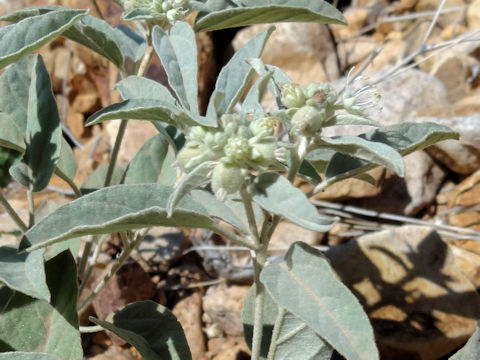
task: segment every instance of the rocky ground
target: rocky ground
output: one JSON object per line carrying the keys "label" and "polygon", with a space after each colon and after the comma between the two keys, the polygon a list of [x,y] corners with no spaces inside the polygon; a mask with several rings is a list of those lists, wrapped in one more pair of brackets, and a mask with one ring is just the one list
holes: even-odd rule
{"label": "rocky ground", "polygon": [[[463,345],[474,330],[480,314],[480,208],[480,1],[445,0],[437,21],[431,25],[440,0],[354,0],[344,9],[349,25],[345,27],[316,24],[279,24],[264,52],[263,62],[280,66],[296,83],[331,81],[338,87],[345,83],[345,73],[353,66],[364,74],[362,81],[375,82],[381,96],[381,108],[370,115],[383,124],[434,121],[448,126],[461,134],[460,141],[446,141],[405,157],[406,175],[403,179],[382,168],[370,171],[378,186],[354,179],[337,183],[313,200],[321,212],[338,216],[342,219],[328,234],[317,234],[286,223],[281,224],[272,242],[272,255],[281,253],[294,241],[302,240],[312,245],[326,246],[326,253],[339,276],[360,300],[371,320],[383,359],[443,359]],[[159,228],[152,231],[133,256],[101,293],[88,314],[103,318],[111,311],[133,301],[153,299],[172,308],[185,330],[194,359],[249,359],[248,350],[242,337],[241,306],[251,280],[248,252],[240,249],[222,250],[223,240],[205,233]],[[50,73],[62,120],[77,145],[75,152],[79,166],[76,183],[80,185],[94,169],[106,163],[118,126],[116,122],[84,128],[85,119],[100,108],[118,100],[118,95],[111,89],[119,75],[104,59],[69,41],[60,39],[41,50]],[[201,104],[205,105],[219,68],[234,48],[239,48],[264,26],[260,25],[222,34],[198,34]],[[83,338],[88,359],[138,359],[134,351],[118,339],[100,333]],[[155,130],[149,122],[130,122],[119,160],[126,162]],[[53,179],[48,190],[35,197],[38,207],[56,206],[71,200],[67,186],[59,179]],[[88,9],[89,0],[0,0],[0,13],[31,5],[57,4]],[[99,258],[91,286],[106,271],[119,250],[120,241],[113,236],[106,244]],[[14,208],[27,216],[26,196],[23,188],[12,182],[6,193]],[[111,0],[99,0],[99,6],[104,16],[114,25],[120,24],[121,10]],[[1,243],[14,243],[15,239],[7,233],[15,229],[7,215],[0,212]],[[166,78],[159,62],[153,62],[148,77],[162,81]],[[330,135],[344,134],[353,130],[337,127]],[[266,98],[264,106],[269,107],[272,101]],[[299,181],[305,192],[310,189]]]}

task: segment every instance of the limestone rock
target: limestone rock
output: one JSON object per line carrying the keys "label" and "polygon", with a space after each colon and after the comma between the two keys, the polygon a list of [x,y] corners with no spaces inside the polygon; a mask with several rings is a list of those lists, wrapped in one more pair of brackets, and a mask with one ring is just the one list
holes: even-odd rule
{"label": "limestone rock", "polygon": [[341,63],[341,67],[345,69],[357,64],[368,57],[379,45],[377,41],[371,37],[364,36],[361,36],[340,42],[337,46],[337,50],[340,62]]}
{"label": "limestone rock", "polygon": [[195,291],[190,295],[180,300],[174,307],[172,311],[182,326],[192,355],[192,359],[200,359],[206,353],[206,343],[202,328],[202,297],[199,291]]}
{"label": "limestone rock", "polygon": [[442,163],[453,171],[460,174],[470,174],[480,168],[480,113],[480,105],[454,105],[456,106],[438,107],[420,111],[415,119],[415,122],[434,122],[446,126],[460,134],[460,141],[454,140],[449,140],[438,143],[429,148],[428,151],[438,162]]}
{"label": "limestone rock", "polygon": [[333,267],[342,280],[358,298],[371,320],[382,359],[408,359],[431,360],[437,359],[448,354],[463,344],[476,328],[476,319],[480,317],[480,298],[473,286],[457,267],[452,252],[438,234],[427,227],[413,226],[406,226],[392,230],[387,230],[363,236],[354,241],[331,248],[327,253]]}
{"label": "limestone rock", "polygon": [[[276,29],[271,36],[265,47],[262,58],[265,63],[275,65],[279,67],[295,82],[301,84],[306,84],[310,82],[321,82],[336,79],[338,76],[338,69],[336,65],[335,51],[326,25],[315,23],[274,23]],[[248,27],[238,32],[233,41],[233,45],[236,50],[240,49],[253,37],[268,26],[263,24]]]}
{"label": "limestone rock", "polygon": [[231,336],[243,336],[243,324],[241,314],[244,299],[249,289],[249,286],[240,286],[236,285],[228,286],[224,284],[209,287],[203,299],[203,309],[204,313],[203,318],[206,328],[207,335],[210,337],[220,337],[224,334]]}
{"label": "limestone rock", "polygon": [[467,11],[467,22],[469,29],[479,29],[480,27],[480,0],[473,0],[469,5]]}
{"label": "limestone rock", "polygon": [[[441,0],[418,0],[415,6],[415,11],[422,11],[435,10],[440,6]],[[450,13],[441,15],[438,19],[438,23],[441,27],[445,27],[450,24],[458,22],[459,12],[452,12]],[[444,5],[444,9],[465,6],[465,2],[462,0],[446,0]]]}
{"label": "limestone rock", "polygon": [[323,234],[300,227],[292,223],[286,222],[281,222],[277,227],[274,232],[271,239],[268,247],[274,250],[269,253],[277,254],[286,252],[291,244],[297,241],[302,241],[312,246],[320,245],[319,244],[323,235]]}

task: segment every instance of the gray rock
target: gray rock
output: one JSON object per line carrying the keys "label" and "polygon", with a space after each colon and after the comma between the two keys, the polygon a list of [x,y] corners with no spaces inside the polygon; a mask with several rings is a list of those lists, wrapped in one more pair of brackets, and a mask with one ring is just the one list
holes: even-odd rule
{"label": "gray rock", "polygon": [[382,359],[398,360],[403,359],[434,360],[446,355],[462,345],[476,329],[476,321],[480,316],[480,298],[475,288],[457,267],[452,253],[448,246],[436,232],[427,227],[405,226],[392,230],[387,230],[363,236],[354,241],[331,248],[327,253],[333,267],[342,280],[358,298],[371,320]]}

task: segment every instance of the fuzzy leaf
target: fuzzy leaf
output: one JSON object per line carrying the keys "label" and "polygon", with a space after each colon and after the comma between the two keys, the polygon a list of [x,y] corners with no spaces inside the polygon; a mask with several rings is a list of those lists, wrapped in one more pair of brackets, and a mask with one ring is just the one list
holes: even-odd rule
{"label": "fuzzy leaf", "polygon": [[181,127],[202,125],[203,126],[214,126],[217,124],[211,120],[188,112],[179,108],[173,104],[164,101],[148,99],[134,99],[110,105],[97,112],[90,117],[86,125],[91,125],[108,120],[129,119],[141,120],[160,121]]}
{"label": "fuzzy leaf", "polygon": [[[215,117],[214,110],[218,114],[223,114],[231,112],[233,108],[243,94],[252,76],[254,71],[250,65],[245,60],[247,59],[260,57],[266,42],[273,31],[273,27],[271,26],[257,35],[245,45],[245,47],[236,52],[227,64],[221,70],[216,82],[215,89],[210,99],[207,111],[207,118]],[[211,106],[212,101],[218,100],[217,106]],[[219,92],[224,94],[219,99]]]}
{"label": "fuzzy leaf", "polygon": [[0,352],[13,351],[17,350],[29,352],[42,352],[52,354],[63,360],[82,360],[83,354],[78,327],[78,318],[76,309],[77,301],[77,273],[75,261],[69,251],[65,251],[46,263],[45,270],[48,288],[52,296],[50,302],[34,299],[18,292],[12,297],[6,308],[0,317]]}
{"label": "fuzzy leaf", "polygon": [[26,249],[31,250],[49,245],[62,240],[89,234],[105,234],[122,230],[131,230],[154,226],[193,227],[209,228],[214,222],[206,215],[207,211],[199,204],[187,196],[179,203],[172,217],[167,218],[166,213],[167,200],[173,192],[172,188],[159,184],[149,184],[127,185],[123,184],[107,187],[86,195],[63,206],[36,224],[26,232],[20,243],[20,249]]}
{"label": "fuzzy leaf", "polygon": [[120,45],[122,52],[124,56],[130,58],[134,62],[138,62],[143,56],[145,52],[146,48],[146,42],[144,37],[139,31],[134,29],[129,26],[125,25],[120,25],[115,29],[119,35]]}
{"label": "fuzzy leaf", "polygon": [[326,23],[347,24],[340,11],[325,1],[320,0],[316,1],[304,0],[258,0],[254,2],[246,0],[236,2],[225,0],[209,0],[201,9],[196,19],[195,28],[196,32],[217,30],[232,27],[246,26],[261,23],[284,22],[321,22]]}
{"label": "fuzzy leaf", "polygon": [[161,177],[163,164],[168,151],[168,146],[169,144],[164,135],[158,134],[146,141],[131,160],[125,173],[124,182],[126,184],[154,183],[158,182],[159,178]]}
{"label": "fuzzy leaf", "polygon": [[280,109],[284,107],[281,101],[281,85],[289,84],[293,81],[279,68],[275,66],[271,65],[265,65],[261,59],[257,58],[253,59],[249,59],[248,62],[261,77],[271,71],[273,72],[273,76],[269,85],[269,89],[275,97],[277,105]]}
{"label": "fuzzy leaf", "polygon": [[473,335],[472,335],[464,346],[452,356],[448,360],[477,360],[480,355],[480,321],[477,325],[477,328]]}
{"label": "fuzzy leaf", "polygon": [[252,114],[260,117],[264,117],[264,109],[260,104],[266,92],[267,86],[271,79],[273,75],[273,71],[270,71],[265,74],[261,76],[254,84],[249,91],[242,105],[242,111],[246,114]]}
{"label": "fuzzy leaf", "polygon": [[283,262],[266,266],[261,273],[261,279],[272,298],[282,307],[303,321],[342,355],[349,360],[372,360],[379,359],[378,351],[375,344],[373,330],[366,315],[357,299],[336,277],[323,254],[319,251],[300,241],[292,245],[287,253]]}
{"label": "fuzzy leaf", "polygon": [[377,122],[366,117],[357,115],[349,114],[339,114],[334,117],[330,120],[325,123],[324,127],[339,125],[368,125],[377,127],[381,125]]}
{"label": "fuzzy leaf", "polygon": [[60,358],[52,354],[36,352],[23,352],[17,351],[19,352],[10,352],[0,353],[0,360],[61,360]]}
{"label": "fuzzy leaf", "polygon": [[175,360],[186,360],[191,359],[190,351],[181,325],[172,313],[165,307],[152,301],[141,301],[132,303],[117,311],[113,315],[113,322],[103,321],[90,316],[90,320],[115,334],[128,342],[136,348],[145,360],[162,360],[166,359]]}
{"label": "fuzzy leaf", "polygon": [[87,13],[85,10],[80,10],[67,9],[63,10],[52,11],[45,14],[26,18],[16,23],[0,28],[0,69],[18,60],[33,51],[38,49],[64,32]]}
{"label": "fuzzy leaf", "polygon": [[190,25],[181,21],[177,21],[170,29],[167,34],[159,25],[154,27],[152,35],[152,40],[153,46],[160,59],[168,77],[168,83],[175,92],[178,98],[185,108],[189,110],[194,114],[198,114],[198,110],[197,53],[197,47],[194,32]]}
{"label": "fuzzy leaf", "polygon": [[174,191],[169,198],[167,204],[167,212],[168,216],[171,216],[173,212],[175,207],[181,199],[191,191],[203,183],[207,179],[208,175],[212,170],[215,164],[214,162],[208,161],[200,164],[187,174],[184,175],[180,182],[176,186]]}
{"label": "fuzzy leaf", "polygon": [[173,104],[175,104],[176,100],[165,86],[156,81],[147,78],[135,76],[130,76],[118,82],[115,86],[124,100],[146,99],[157,100]]}
{"label": "fuzzy leaf", "polygon": [[274,173],[262,173],[254,180],[253,195],[253,200],[263,208],[296,224],[310,230],[322,232],[328,231],[334,224],[334,220],[320,215],[316,209],[301,190],[295,187],[284,177]]}
{"label": "fuzzy leaf", "polygon": [[[81,190],[82,194],[87,194],[97,190],[103,188],[105,184],[106,175],[108,170],[108,164],[102,164],[97,167],[83,182],[81,186]],[[125,171],[123,167],[116,165],[113,171],[111,182],[110,180],[111,185],[117,185],[121,183]]]}
{"label": "fuzzy leaf", "polygon": [[61,146],[60,150],[59,159],[56,165],[55,173],[60,177],[64,179],[67,178],[73,180],[75,176],[77,168],[76,160],[72,150],[70,146],[66,140],[62,136],[61,142]]}
{"label": "fuzzy leaf", "polygon": [[203,205],[207,211],[209,216],[215,218],[225,222],[235,227],[239,230],[246,234],[248,233],[248,228],[234,210],[225,203],[220,201],[213,195],[210,192],[202,190],[193,190],[190,194],[193,199]]}
{"label": "fuzzy leaf", "polygon": [[30,63],[31,74],[28,93],[26,134],[25,138],[26,146],[26,150],[21,162],[11,168],[9,173],[21,184],[34,191],[39,191],[46,187],[52,175],[60,155],[60,151],[62,140],[62,136],[59,116],[56,101],[51,88],[50,78],[40,55],[36,55],[23,60]]}
{"label": "fuzzy leaf", "polygon": [[16,248],[5,246],[0,247],[0,282],[17,291],[35,298],[50,301],[50,294],[46,283],[43,259],[43,249],[29,253],[19,253]]}

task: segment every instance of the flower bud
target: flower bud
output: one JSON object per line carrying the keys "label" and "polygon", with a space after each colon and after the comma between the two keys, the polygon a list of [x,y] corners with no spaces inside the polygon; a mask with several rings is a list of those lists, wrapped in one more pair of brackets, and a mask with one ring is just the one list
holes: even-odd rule
{"label": "flower bud", "polygon": [[232,162],[238,161],[242,161],[246,160],[250,157],[251,149],[247,138],[243,136],[236,136],[228,139],[227,143],[224,149],[225,154]]}
{"label": "flower bud", "polygon": [[315,106],[319,105],[330,106],[336,102],[338,95],[334,88],[328,83],[310,83],[304,88],[304,92],[307,99],[306,104],[311,106]]}
{"label": "flower bud", "polygon": [[263,167],[267,167],[274,164],[276,161],[275,151],[277,150],[277,143],[276,139],[272,137],[272,139],[267,139],[263,141],[257,142],[251,144],[252,151],[251,152],[251,160],[258,165]]}
{"label": "flower bud", "polygon": [[203,127],[199,126],[195,126],[190,129],[189,137],[191,141],[203,142],[206,132]]}
{"label": "flower bud", "polygon": [[240,168],[233,165],[227,164],[220,162],[215,167],[213,171],[212,178],[212,189],[214,193],[217,197],[221,198],[228,194],[234,193],[240,190],[244,182],[244,179]]}
{"label": "flower bud", "polygon": [[325,109],[319,109],[315,107],[306,105],[299,109],[293,116],[291,121],[293,128],[297,130],[300,133],[307,136],[315,136],[318,131],[322,129],[323,123],[326,119],[326,113]]}
{"label": "flower bud", "polygon": [[297,107],[297,108],[303,106],[305,103],[306,98],[301,86],[292,83],[287,85],[283,86],[281,93],[282,93],[281,101],[283,105],[284,105],[288,108]]}
{"label": "flower bud", "polygon": [[171,9],[166,12],[166,16],[169,22],[172,23],[181,18],[182,16],[182,12],[177,9],[173,9],[175,8]]}
{"label": "flower bud", "polygon": [[176,161],[179,167],[186,173],[190,172],[192,170],[197,166],[203,162],[215,160],[215,153],[210,150],[203,145],[196,145],[187,143],[180,151],[177,156]]}

